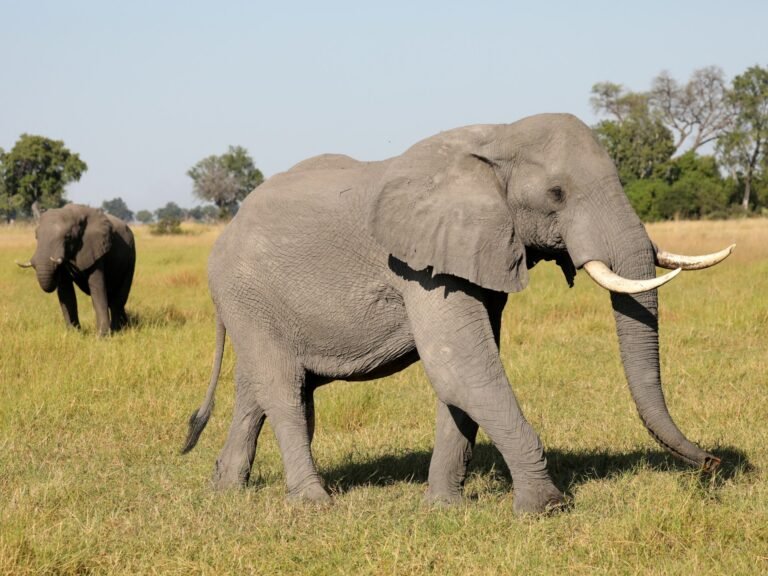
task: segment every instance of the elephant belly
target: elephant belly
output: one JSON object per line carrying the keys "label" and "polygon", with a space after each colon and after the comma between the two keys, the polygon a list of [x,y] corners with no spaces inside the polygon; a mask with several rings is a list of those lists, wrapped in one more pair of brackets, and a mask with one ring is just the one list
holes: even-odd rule
{"label": "elephant belly", "polygon": [[[342,211],[337,194],[318,194],[305,196],[298,202],[251,203],[253,209],[238,215],[218,240],[209,263],[209,281],[214,298],[232,338],[254,340],[254,333],[275,340],[295,354],[308,371],[324,378],[341,379],[364,379],[412,363],[415,348],[404,304],[398,288],[399,279],[388,266],[388,255],[358,224],[347,209],[345,219],[337,216]],[[289,212],[289,217],[279,211],[279,207]]]}
{"label": "elephant belly", "polygon": [[342,300],[332,307],[334,314],[331,320],[305,317],[302,326],[303,351],[301,360],[306,369],[315,374],[334,379],[363,380],[381,377],[396,372],[416,360],[415,347],[404,308],[383,302],[376,302],[366,309],[346,308]]}
{"label": "elephant belly", "polygon": [[356,276],[340,275],[337,270],[316,270],[307,276],[312,278],[313,290],[305,292],[284,293],[287,307],[295,316],[294,327],[302,364],[313,373],[335,379],[363,379],[377,376],[382,370],[387,371],[416,349],[402,298],[396,288],[384,280],[388,271],[362,265],[358,261],[346,263],[345,270],[357,270]]}

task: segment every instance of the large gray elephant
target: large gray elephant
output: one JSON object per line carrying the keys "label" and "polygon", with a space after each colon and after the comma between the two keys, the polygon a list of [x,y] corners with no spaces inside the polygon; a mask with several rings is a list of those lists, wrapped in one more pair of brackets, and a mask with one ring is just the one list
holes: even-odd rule
{"label": "large gray elephant", "polygon": [[723,259],[733,247],[705,258],[684,257],[657,251],[624,194],[615,167],[586,125],[571,115],[549,114],[526,118],[510,125],[480,125],[455,129],[421,141],[400,156],[380,162],[359,162],[342,155],[326,155],[307,160],[268,180],[247,198],[238,214],[217,240],[209,259],[209,284],[217,312],[216,356],[205,403],[192,415],[184,453],[194,447],[211,411],[227,331],[237,354],[235,410],[228,437],[215,465],[214,482],[220,488],[243,485],[249,477],[262,424],[269,417],[281,451],[289,497],[325,502],[329,497],[320,481],[310,450],[314,424],[313,390],[332,380],[365,380],[392,373],[421,358],[437,397],[436,439],[429,471],[428,499],[439,501],[459,500],[479,424],[502,454],[514,482],[516,513],[537,513],[562,505],[563,495],[550,478],[540,439],[522,414],[499,358],[500,321],[508,293],[520,291],[528,285],[528,269],[541,260],[556,260],[571,284],[577,268],[584,267],[593,279],[610,290],[626,376],[641,419],[656,441],[682,460],[711,470],[720,461],[686,439],[669,416],[660,381],[656,288],[677,272],[656,279],[655,266],[699,268]]}
{"label": "large gray elephant", "polygon": [[125,222],[101,211],[84,205],[68,204],[62,208],[49,210],[42,214],[36,232],[37,248],[30,261],[19,266],[34,267],[40,287],[48,294],[56,289],[66,325],[80,328],[74,284],[91,297],[95,312],[97,329],[99,335],[107,335],[110,330],[120,330],[128,321],[125,308],[132,282],[136,258],[133,234]]}

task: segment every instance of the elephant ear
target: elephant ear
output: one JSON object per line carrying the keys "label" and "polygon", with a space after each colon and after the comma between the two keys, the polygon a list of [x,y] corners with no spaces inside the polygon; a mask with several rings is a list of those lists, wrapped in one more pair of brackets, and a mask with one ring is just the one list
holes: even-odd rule
{"label": "elephant ear", "polygon": [[79,270],[85,270],[91,267],[111,249],[112,226],[109,220],[105,214],[95,209],[87,210],[86,215],[81,224],[81,247],[75,255],[75,264]]}
{"label": "elephant ear", "polygon": [[374,189],[369,218],[369,225],[374,238],[395,257],[417,271],[431,266],[433,275],[444,273],[460,277],[491,290],[507,292],[521,291],[528,283],[525,248],[515,233],[512,215],[505,199],[505,193],[491,161],[480,153],[475,153],[456,142],[456,137],[451,143],[437,137],[418,144],[392,162]]}

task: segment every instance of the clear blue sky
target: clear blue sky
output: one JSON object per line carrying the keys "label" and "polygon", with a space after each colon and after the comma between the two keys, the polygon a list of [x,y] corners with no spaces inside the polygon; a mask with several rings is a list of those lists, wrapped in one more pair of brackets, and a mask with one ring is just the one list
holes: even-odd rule
{"label": "clear blue sky", "polygon": [[352,1],[280,2],[134,0],[129,2],[0,0],[0,146],[8,150],[23,132],[60,139],[87,162],[89,171],[67,190],[69,200],[99,206],[103,200],[121,196],[132,210],[155,209],[172,200],[185,208],[196,205],[186,171],[204,156],[224,153],[229,145],[244,145],[267,177],[307,157],[324,152],[341,152],[366,161],[390,157],[438,131],[472,123],[504,123],[538,112],[572,112],[590,124],[596,121],[588,100],[593,83],[610,80],[637,91],[649,89],[651,79],[664,69],[685,82],[693,70],[711,65],[721,66],[729,80],[752,65],[768,66],[768,3],[762,0],[528,1]]}

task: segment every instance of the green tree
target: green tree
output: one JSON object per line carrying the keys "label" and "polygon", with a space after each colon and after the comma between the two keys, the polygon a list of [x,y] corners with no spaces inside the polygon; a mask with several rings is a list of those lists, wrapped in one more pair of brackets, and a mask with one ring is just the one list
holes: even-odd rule
{"label": "green tree", "polygon": [[167,221],[175,221],[179,222],[184,219],[186,215],[186,211],[174,202],[168,202],[165,206],[156,210],[155,215],[158,221],[166,220]]}
{"label": "green tree", "polygon": [[597,137],[617,166],[620,178],[623,184],[639,179],[647,179],[664,177],[668,168],[668,163],[675,149],[671,134],[661,121],[646,114],[633,114],[624,121],[606,120],[600,121],[594,129]]}
{"label": "green tree", "polygon": [[103,201],[101,208],[106,212],[126,222],[131,222],[134,218],[134,214],[127,206],[123,199],[119,197],[109,200]]}
{"label": "green tree", "polygon": [[3,168],[2,173],[8,209],[13,213],[8,215],[12,217],[17,213],[39,217],[40,209],[61,207],[65,202],[65,188],[70,182],[78,181],[88,166],[80,159],[79,155],[68,150],[60,140],[54,140],[41,136],[22,134],[11,150],[3,155]]}
{"label": "green tree", "polygon": [[141,209],[136,214],[136,220],[143,224],[147,224],[153,221],[154,217],[153,213],[145,209]]}
{"label": "green tree", "polygon": [[644,221],[654,221],[667,218],[659,211],[659,204],[661,200],[670,194],[670,186],[668,182],[657,178],[652,179],[636,180],[628,182],[624,187],[625,192],[631,204],[638,215]]}
{"label": "green tree", "polygon": [[741,183],[743,187],[741,202],[742,209],[748,212],[756,184],[762,180],[766,164],[766,147],[768,143],[768,69],[754,66],[733,79],[729,100],[734,112],[734,120],[732,128],[718,140],[717,150],[721,161]]}
{"label": "green tree", "polygon": [[672,161],[670,168],[670,185],[668,194],[659,198],[657,210],[661,218],[697,218],[726,215],[730,198],[729,185],[723,180],[715,158],[711,156],[700,156],[691,150]]}
{"label": "green tree", "polygon": [[614,119],[602,120],[594,128],[595,134],[617,166],[622,184],[626,185],[634,180],[660,178],[664,177],[670,160],[675,150],[672,134],[659,117],[651,112],[648,95],[626,91],[621,85],[605,82],[593,85],[591,103],[596,113],[610,115]]}
{"label": "green tree", "polygon": [[590,101],[595,113],[613,116],[616,122],[622,123],[632,117],[647,115],[648,111],[648,95],[627,91],[622,85],[609,82],[602,82],[593,85]]}
{"label": "green tree", "polygon": [[10,202],[10,198],[6,191],[4,173],[4,161],[5,153],[4,149],[0,146],[0,217],[7,221],[11,218]]}
{"label": "green tree", "polygon": [[187,173],[193,181],[193,192],[196,197],[202,200],[212,202],[217,206],[221,217],[234,215],[241,201],[255,188],[264,181],[263,174],[257,168],[245,148],[238,146],[230,146],[227,152],[220,156],[213,155],[203,159],[190,169]]}
{"label": "green tree", "polygon": [[209,204],[201,206],[197,206],[189,210],[188,215],[193,219],[199,222],[214,222],[219,216],[219,210],[216,206]]}

